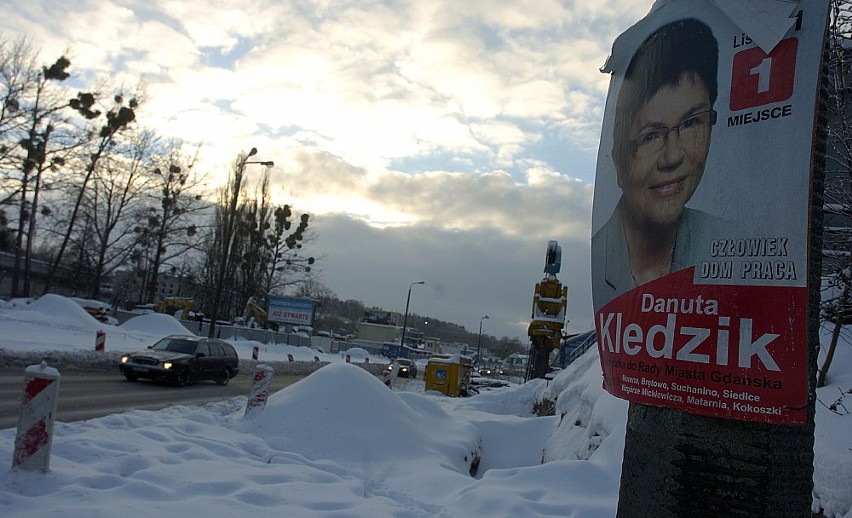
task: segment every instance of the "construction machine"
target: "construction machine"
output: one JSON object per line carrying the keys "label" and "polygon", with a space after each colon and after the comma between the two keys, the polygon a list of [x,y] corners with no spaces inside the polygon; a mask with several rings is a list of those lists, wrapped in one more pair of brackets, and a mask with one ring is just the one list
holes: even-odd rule
{"label": "construction machine", "polygon": [[544,271],[545,276],[535,287],[532,309],[532,320],[528,329],[528,334],[531,340],[526,379],[544,378],[549,370],[549,359],[552,352],[560,346],[565,319],[567,304],[567,288],[560,283],[556,276],[561,268],[561,248],[556,241],[548,241]]}
{"label": "construction machine", "polygon": [[194,301],[190,298],[184,298],[172,297],[163,299],[154,306],[154,311],[167,314],[187,321],[194,306]]}
{"label": "construction machine", "polygon": [[[241,324],[248,327],[257,328],[265,328],[267,323],[267,311],[257,305],[253,296],[247,300]],[[236,322],[239,319],[235,319]]]}

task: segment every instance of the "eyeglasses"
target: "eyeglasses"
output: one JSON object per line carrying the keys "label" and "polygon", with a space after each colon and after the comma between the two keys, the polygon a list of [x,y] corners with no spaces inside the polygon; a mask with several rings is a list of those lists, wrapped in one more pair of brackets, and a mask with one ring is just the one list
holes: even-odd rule
{"label": "eyeglasses", "polygon": [[652,155],[660,151],[664,146],[671,131],[676,131],[682,145],[692,145],[701,139],[706,138],[708,129],[717,122],[717,112],[713,109],[692,114],[676,126],[670,127],[660,127],[654,128],[640,134],[637,139],[628,141],[631,153],[641,157]]}

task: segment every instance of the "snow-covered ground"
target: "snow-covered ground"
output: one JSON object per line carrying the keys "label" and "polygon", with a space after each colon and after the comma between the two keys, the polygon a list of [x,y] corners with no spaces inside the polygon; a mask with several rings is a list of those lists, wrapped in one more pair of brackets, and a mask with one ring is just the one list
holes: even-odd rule
{"label": "snow-covered ground", "polygon": [[[401,379],[391,391],[375,376],[335,355],[318,354],[330,363],[298,383],[271,395],[262,415],[245,421],[246,396],[200,406],[173,407],[159,411],[131,411],[89,421],[66,423],[59,414],[48,474],[10,469],[16,429],[0,430],[0,493],[0,516],[22,517],[181,516],[226,517],[244,515],[351,517],[395,516],[400,517],[612,517],[615,513],[628,404],[603,392],[597,352],[591,351],[549,383],[539,380],[462,399],[410,391],[417,385]],[[93,352],[96,331],[105,330],[108,352],[139,350],[165,334],[186,332],[172,316],[143,315],[116,327],[98,323],[71,300],[49,295],[29,305],[11,303],[0,309],[0,357],[8,360],[45,350],[58,363],[77,366],[105,355]],[[821,506],[828,517],[852,518],[852,392],[852,348],[848,339],[840,345],[830,375],[830,385],[820,390],[816,416],[815,509]],[[316,350],[234,341],[241,358],[250,359],[252,347],[260,346],[263,361],[285,361],[288,352],[297,360],[312,361]],[[544,397],[557,400],[557,417],[533,417],[533,406]],[[827,408],[839,400],[835,413]]]}

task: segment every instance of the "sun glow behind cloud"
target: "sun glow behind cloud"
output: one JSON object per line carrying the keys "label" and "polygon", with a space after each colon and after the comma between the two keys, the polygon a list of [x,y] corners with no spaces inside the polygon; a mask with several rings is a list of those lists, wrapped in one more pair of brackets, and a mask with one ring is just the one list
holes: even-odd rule
{"label": "sun glow behind cloud", "polygon": [[[0,28],[9,35],[26,34],[46,62],[68,51],[77,84],[105,77],[130,87],[142,77],[150,98],[137,115],[140,123],[155,128],[162,137],[178,137],[199,150],[197,169],[208,174],[211,191],[222,185],[236,154],[257,146],[259,160],[275,160],[272,181],[275,200],[328,220],[344,214],[378,232],[376,239],[410,237],[390,231],[416,228],[408,249],[423,249],[408,262],[385,267],[445,275],[420,258],[467,253],[450,247],[469,242],[520,268],[529,268],[533,284],[540,273],[539,257],[548,239],[575,240],[578,247],[587,247],[595,155],[608,78],[599,72],[614,37],[647,12],[652,0],[605,3],[589,0],[515,2],[510,0],[416,1],[394,3],[260,0],[248,4],[234,0],[80,0],[72,3],[56,0],[0,4]],[[507,260],[506,247],[532,250],[533,265]],[[506,307],[505,322],[522,321],[529,309],[525,287],[521,309]],[[578,248],[578,257],[563,275],[585,276],[588,260]],[[346,282],[331,258],[325,274],[336,283]],[[493,294],[490,300],[516,300],[516,293]],[[330,287],[360,299],[358,288]],[[490,326],[499,327],[500,312],[493,308]],[[440,239],[430,232],[450,232],[455,239]],[[358,253],[340,253],[347,256],[347,270]],[[482,301],[463,301],[459,303],[477,307]],[[492,267],[503,276],[515,274]]]}

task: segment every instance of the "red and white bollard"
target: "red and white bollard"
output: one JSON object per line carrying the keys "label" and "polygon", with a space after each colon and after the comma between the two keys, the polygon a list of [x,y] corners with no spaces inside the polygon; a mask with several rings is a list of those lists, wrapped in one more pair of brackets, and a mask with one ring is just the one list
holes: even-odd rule
{"label": "red and white bollard", "polygon": [[252,351],[252,359],[254,360],[258,360],[259,352],[259,346],[253,346]]}
{"label": "red and white bollard", "polygon": [[383,380],[385,385],[391,388],[394,382],[398,376],[399,367],[398,363],[394,362],[390,365],[392,369],[386,369],[383,376]]}
{"label": "red and white bollard", "polygon": [[262,364],[257,366],[253,379],[245,412],[244,419],[251,419],[261,414],[264,408],[268,398],[268,394],[274,372],[271,366]]}
{"label": "red and white bollard", "polygon": [[25,387],[16,436],[12,467],[30,470],[40,469],[43,473],[48,471],[58,397],[59,384],[61,376],[58,370],[47,366],[44,361],[39,365],[28,366],[25,372]]}
{"label": "red and white bollard", "polygon": [[106,335],[103,330],[98,330],[96,334],[95,351],[103,352],[105,349],[105,341]]}

